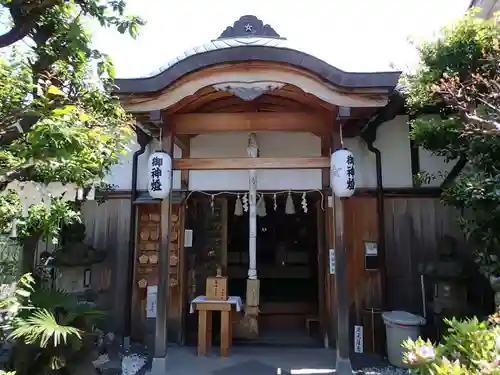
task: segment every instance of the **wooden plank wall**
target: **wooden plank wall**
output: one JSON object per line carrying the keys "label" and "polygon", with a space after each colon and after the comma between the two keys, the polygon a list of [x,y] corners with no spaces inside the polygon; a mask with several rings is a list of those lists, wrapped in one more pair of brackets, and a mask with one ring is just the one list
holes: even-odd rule
{"label": "wooden plank wall", "polygon": [[[466,255],[467,251],[464,239],[456,220],[460,213],[455,209],[445,206],[436,198],[402,198],[385,197],[386,272],[387,276],[387,309],[400,309],[422,314],[422,307],[419,264],[437,259],[439,243],[443,235],[450,235],[456,239],[459,253]],[[383,288],[380,271],[365,271],[364,241],[377,241],[378,233],[378,223],[376,209],[376,198],[368,197],[354,197],[345,201],[344,212],[345,221],[344,225],[345,241],[348,257],[348,267],[351,325],[363,324],[363,310],[370,307],[381,308]],[[336,327],[335,292],[334,276],[329,274],[328,253],[325,257],[326,280],[325,284],[328,316],[333,323],[328,329],[331,343],[335,340]],[[330,248],[334,248],[333,210],[329,207],[327,215],[326,231]]]}
{"label": "wooden plank wall", "polygon": [[464,237],[457,223],[457,219],[460,214],[457,210],[443,205],[438,198],[385,198],[385,220],[387,272],[387,286],[388,308],[393,309],[401,309],[422,314],[422,303],[419,270],[419,264],[437,259],[439,242],[443,235],[449,235],[457,239],[458,251],[465,255],[467,250]]}
{"label": "wooden plank wall", "polygon": [[348,284],[351,309],[351,324],[362,324],[362,313],[365,308],[381,308],[382,292],[380,271],[365,271],[365,252],[364,241],[377,242],[378,236],[378,223],[376,209],[376,198],[357,197],[344,201],[344,216],[345,220],[344,224],[345,242],[348,258]]}
{"label": "wooden plank wall", "polygon": [[[362,313],[365,308],[372,307],[376,308],[380,307],[382,296],[381,280],[379,271],[365,271],[364,246],[364,241],[377,241],[378,232],[376,209],[376,198],[356,197],[344,201],[344,239],[348,257],[348,282],[351,317],[351,324],[362,324]],[[326,275],[325,289],[327,302],[326,306],[327,314],[330,318],[330,324],[328,328],[330,343],[334,343],[336,334],[335,282],[334,275],[329,275],[329,255],[327,250],[325,255]],[[330,206],[327,213],[326,228],[328,239],[329,248],[334,248],[334,235],[333,210]]]}
{"label": "wooden plank wall", "polygon": [[92,288],[100,290],[99,305],[111,312],[107,329],[119,333],[123,332],[124,326],[124,317],[123,308],[126,304],[128,255],[130,215],[130,199],[123,199],[111,199],[99,205],[96,201],[85,202],[82,208],[82,214],[83,222],[86,226],[86,243],[96,249],[106,251],[108,255],[104,262],[92,266]]}

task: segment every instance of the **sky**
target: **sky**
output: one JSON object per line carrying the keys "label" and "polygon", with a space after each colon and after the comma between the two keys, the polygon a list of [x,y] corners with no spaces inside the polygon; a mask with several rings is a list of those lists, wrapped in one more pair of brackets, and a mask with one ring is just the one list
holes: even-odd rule
{"label": "sky", "polygon": [[108,29],[94,28],[94,46],[111,56],[115,64],[118,78],[128,78],[150,76],[157,72],[172,59],[192,47],[198,46],[217,38],[223,30],[243,15],[254,15],[273,27],[281,36],[286,37],[293,47],[313,55],[343,70],[352,72],[381,71],[392,70],[389,65],[394,64],[397,68],[405,70],[416,66],[418,59],[416,48],[409,43],[408,38],[418,41],[434,37],[439,29],[460,17],[466,12],[470,0],[311,0],[304,1],[284,0],[214,0],[210,1],[196,0],[127,0],[128,12],[141,16],[147,23],[136,40]]}

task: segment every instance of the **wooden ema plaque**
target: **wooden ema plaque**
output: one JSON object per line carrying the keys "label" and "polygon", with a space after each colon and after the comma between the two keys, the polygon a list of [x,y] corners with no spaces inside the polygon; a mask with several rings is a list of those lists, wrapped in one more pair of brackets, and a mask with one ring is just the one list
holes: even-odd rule
{"label": "wooden ema plaque", "polygon": [[220,300],[225,301],[228,299],[227,290],[227,277],[223,277],[221,274],[221,270],[219,267],[217,270],[217,275],[214,277],[208,277],[206,281],[206,298],[213,300]]}

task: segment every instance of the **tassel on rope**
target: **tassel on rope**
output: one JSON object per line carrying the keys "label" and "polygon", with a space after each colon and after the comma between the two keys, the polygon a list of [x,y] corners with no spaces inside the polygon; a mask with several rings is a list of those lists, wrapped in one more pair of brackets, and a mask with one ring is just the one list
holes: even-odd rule
{"label": "tassel on rope", "polygon": [[234,214],[236,216],[243,216],[243,207],[241,199],[239,194],[237,194],[237,198],[236,198]]}
{"label": "tassel on rope", "polygon": [[285,210],[285,214],[290,215],[292,215],[296,213],[295,208],[293,201],[293,199],[290,191],[289,190],[286,202]]}
{"label": "tassel on rope", "polygon": [[261,194],[259,200],[257,204],[257,209],[256,209],[258,217],[265,217],[267,214],[266,209],[266,205],[265,201],[264,196],[265,195]]}

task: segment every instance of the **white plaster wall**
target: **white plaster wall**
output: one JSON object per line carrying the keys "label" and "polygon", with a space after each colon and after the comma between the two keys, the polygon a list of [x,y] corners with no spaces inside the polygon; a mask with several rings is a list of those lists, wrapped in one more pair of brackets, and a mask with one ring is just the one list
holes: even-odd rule
{"label": "white plaster wall", "polygon": [[420,171],[425,172],[430,175],[432,179],[427,183],[426,183],[421,186],[437,187],[441,184],[448,173],[456,163],[456,160],[447,163],[444,157],[437,156],[426,150],[419,147],[419,159]]}
{"label": "white plaster wall", "polygon": [[409,133],[408,116],[398,116],[392,120],[381,125],[378,130],[377,134],[377,138],[374,144],[381,152],[382,166],[383,186],[389,188],[393,188],[412,187],[411,159],[410,152],[410,144]]}
{"label": "white plaster wall", "polygon": [[[420,147],[419,148],[419,161],[420,171],[425,173],[431,176],[431,180],[427,183],[426,183],[421,186],[437,187],[441,184],[448,173],[456,162],[455,160],[447,163],[444,157],[437,156],[426,150]],[[430,119],[434,117],[440,117],[437,115],[425,115],[418,118],[423,119]]]}
{"label": "white plaster wall", "polygon": [[[392,188],[411,187],[412,183],[410,149],[410,143],[408,129],[407,116],[397,116],[396,118],[383,124],[378,129],[377,138],[373,145],[381,151],[382,165],[382,172],[383,186],[386,188]],[[355,138],[348,138],[344,140],[344,144],[354,154],[356,167],[356,185],[360,188],[376,188],[376,167],[375,154],[368,150],[366,143],[359,137]]]}
{"label": "white plaster wall", "polygon": [[[270,132],[261,132],[256,135],[261,157],[315,157],[321,155],[321,141],[319,137],[308,133]],[[233,158],[248,157],[246,151],[248,140],[248,132],[233,132],[235,133],[202,134],[190,139],[190,158]],[[257,170],[258,190],[285,190],[292,189],[296,190],[321,189],[321,170]],[[222,191],[247,190],[249,185],[248,176],[248,171],[189,171],[189,190],[211,190]]]}
{"label": "white plaster wall", "polygon": [[[110,173],[104,179],[107,183],[116,185],[116,191],[130,191],[132,186],[132,160],[134,152],[140,148],[137,142],[131,141],[127,147],[129,151],[126,155],[121,155],[121,162],[111,167]],[[138,190],[147,190],[148,172],[147,166],[149,155],[156,150],[160,150],[160,143],[156,140],[152,140],[146,148],[144,154],[140,155],[138,161]],[[180,171],[174,171],[173,178],[173,189],[181,189],[181,178]],[[174,158],[182,158],[182,152],[180,148],[175,145],[174,150]]]}

